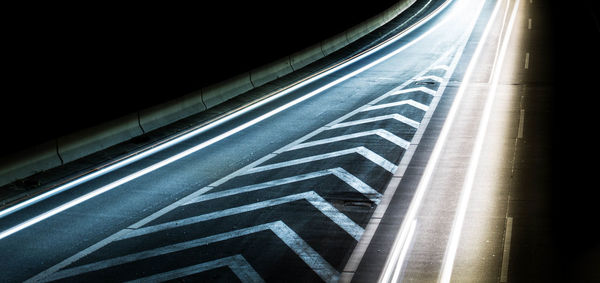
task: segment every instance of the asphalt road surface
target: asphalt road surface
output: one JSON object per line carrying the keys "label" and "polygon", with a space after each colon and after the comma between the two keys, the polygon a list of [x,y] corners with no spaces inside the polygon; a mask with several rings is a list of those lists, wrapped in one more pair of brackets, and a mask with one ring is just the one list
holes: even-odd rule
{"label": "asphalt road surface", "polygon": [[74,281],[78,282],[147,281],[338,282],[406,281],[411,282],[548,282],[558,278],[553,263],[552,215],[547,207],[550,184],[551,146],[548,122],[553,103],[552,47],[544,24],[550,23],[546,5],[535,0],[456,0],[444,2],[419,1],[424,6],[402,33],[374,49],[291,88],[242,113],[200,129],[168,147],[4,216],[0,220],[0,278],[5,281]]}

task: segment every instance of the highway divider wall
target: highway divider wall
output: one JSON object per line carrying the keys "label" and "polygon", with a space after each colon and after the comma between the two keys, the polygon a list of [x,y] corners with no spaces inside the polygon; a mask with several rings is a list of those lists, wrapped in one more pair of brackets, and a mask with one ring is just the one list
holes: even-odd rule
{"label": "highway divider wall", "polygon": [[306,66],[344,47],[385,24],[397,16],[413,4],[417,0],[399,0],[396,4],[377,15],[345,31],[283,58],[231,78],[216,84],[205,87],[200,90],[171,101],[80,131],[11,155],[4,158],[0,162],[0,186],[64,164],[99,151],[179,120],[204,111],[235,97]]}

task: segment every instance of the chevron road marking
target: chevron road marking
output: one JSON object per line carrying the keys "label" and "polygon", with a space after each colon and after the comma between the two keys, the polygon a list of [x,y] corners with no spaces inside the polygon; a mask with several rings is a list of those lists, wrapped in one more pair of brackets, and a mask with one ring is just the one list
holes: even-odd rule
{"label": "chevron road marking", "polygon": [[255,167],[246,171],[242,174],[250,174],[265,171],[286,167],[321,160],[355,153],[361,155],[367,159],[378,165],[384,169],[392,173],[396,170],[397,166],[375,153],[368,149],[363,146],[359,146],[354,148],[327,153],[293,160],[289,161],[283,162],[267,165]]}
{"label": "chevron road marking", "polygon": [[417,88],[413,88],[403,89],[396,92],[394,92],[390,95],[397,95],[402,94],[415,92],[420,91],[426,93],[430,95],[435,96],[436,93],[437,92],[429,88],[423,87],[415,87]]}
{"label": "chevron road marking", "polygon": [[280,179],[261,183],[227,190],[203,195],[197,196],[182,205],[186,205],[225,197],[242,193],[250,192],[282,185],[330,175],[336,176],[362,194],[377,205],[378,205],[381,194],[359,179],[345,170],[339,167],[331,169],[328,169],[310,173]]}
{"label": "chevron road marking", "polygon": [[446,71],[446,72],[450,70],[450,66],[446,65],[437,65],[433,67],[429,70],[442,70]]}
{"label": "chevron road marking", "polygon": [[439,83],[443,83],[444,81],[444,79],[438,76],[430,75],[426,76],[424,76],[416,79],[415,81],[418,81],[431,80],[435,81]]}
{"label": "chevron road marking", "polygon": [[430,108],[428,106],[410,99],[408,100],[403,100],[401,101],[384,104],[374,105],[366,108],[361,111],[370,111],[385,108],[404,105],[409,105],[424,111],[426,111]]}
{"label": "chevron road marking", "polygon": [[126,282],[128,283],[159,282],[162,282],[187,276],[222,267],[228,267],[242,282],[259,283],[265,282],[251,265],[246,260],[241,254],[226,257],[211,261],[183,268],[162,273]]}
{"label": "chevron road marking", "polygon": [[340,123],[330,126],[329,129],[354,126],[356,125],[368,123],[385,120],[393,119],[408,125],[414,128],[419,128],[420,123],[413,120],[402,115],[394,113],[392,114],[363,119]]}
{"label": "chevron road marking", "polygon": [[303,193],[300,193],[274,199],[259,202],[205,214],[177,220],[137,229],[123,236],[119,240],[131,238],[161,231],[199,223],[220,218],[248,212],[296,201],[301,200],[306,200],[348,233],[349,235],[358,240],[365,230],[354,222],[344,214],[340,212],[324,199],[313,191]]}
{"label": "chevron road marking", "polygon": [[263,224],[197,239],[148,250],[100,261],[93,263],[62,270],[44,278],[44,282],[52,281],[71,277],[85,273],[96,271],[142,260],[198,247],[230,239],[244,236],[263,231],[270,230],[286,244],[291,249],[312,269],[326,282],[337,282],[339,276],[338,272],[291,229],[286,224],[281,221],[276,221],[269,223]]}
{"label": "chevron road marking", "polygon": [[372,130],[350,134],[314,141],[302,143],[293,147],[288,149],[288,151],[330,143],[361,137],[372,135],[377,135],[405,149],[411,144],[407,141],[393,134],[386,130],[382,129],[375,129],[377,130]]}

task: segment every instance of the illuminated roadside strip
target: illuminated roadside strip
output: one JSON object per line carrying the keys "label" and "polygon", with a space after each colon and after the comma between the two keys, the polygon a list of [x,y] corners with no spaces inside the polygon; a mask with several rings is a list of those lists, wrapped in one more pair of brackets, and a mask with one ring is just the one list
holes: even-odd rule
{"label": "illuminated roadside strip", "polygon": [[[174,162],[235,134],[281,112],[365,71],[399,53],[426,37],[447,22],[449,18],[446,18],[416,38],[397,49],[362,67],[323,86],[307,94],[270,111],[263,115],[256,118],[220,135],[199,144],[182,152],[93,191],[19,224],[0,233],[0,240],[90,199]],[[293,91],[305,85],[341,69],[377,51],[402,38],[432,19],[449,5],[450,1],[447,1],[434,12],[392,39],[340,65],[257,103],[213,123],[200,128],[146,151],[88,175],[31,199],[0,212],[0,218],[69,189],[78,185],[132,163],[159,151],[179,143],[269,102]]]}
{"label": "illuminated roadside strip", "polygon": [[517,14],[519,9],[520,0],[516,0],[514,4],[507,30],[503,38],[502,45],[498,55],[498,67],[493,74],[492,84],[488,94],[478,129],[476,139],[463,186],[458,205],[446,251],[442,265],[442,270],[440,278],[441,283],[450,282],[454,263],[466,212],[479,162],[483,146],[484,139],[486,136],[493,105],[496,95],[502,68],[505,57]]}
{"label": "illuminated roadside strip", "polygon": [[[414,221],[432,177],[434,170],[437,166],[442,150],[445,146],[450,130],[453,124],[464,95],[466,87],[469,83],[475,67],[490,32],[492,24],[498,12],[501,1],[497,1],[496,5],[492,13],[474,53],[464,75],[463,82],[458,90],[435,145],[425,168],[421,179],[396,237],[385,265],[379,278],[378,282],[393,282],[394,276],[402,269],[404,262],[400,261],[400,257]],[[479,11],[481,11],[485,2],[486,1],[482,1]]]}

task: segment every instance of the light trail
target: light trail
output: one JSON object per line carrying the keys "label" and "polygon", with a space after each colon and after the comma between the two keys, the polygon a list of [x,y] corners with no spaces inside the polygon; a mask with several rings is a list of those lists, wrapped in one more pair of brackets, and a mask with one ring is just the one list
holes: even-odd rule
{"label": "light trail", "polygon": [[[380,276],[378,282],[394,282],[394,274],[398,273],[402,269],[404,262],[399,260],[401,254],[404,249],[403,247],[410,232],[413,221],[415,221],[417,213],[420,207],[426,191],[431,181],[434,170],[436,167],[443,148],[444,148],[451,128],[454,123],[458,110],[464,96],[465,90],[470,80],[477,62],[489,35],[494,18],[495,19],[499,9],[501,1],[498,1],[489,19],[484,31],[471,60],[467,68],[460,87],[456,95],[432,152],[425,168],[421,179],[399,230],[395,239],[386,263]],[[486,1],[482,1],[479,10],[480,13]]]}
{"label": "light trail", "polygon": [[469,164],[458,205],[446,251],[442,265],[442,270],[440,278],[440,282],[445,283],[450,281],[462,229],[469,200],[482,151],[484,139],[485,139],[493,105],[496,95],[503,64],[514,25],[515,20],[519,9],[520,0],[515,1],[506,32],[502,40],[502,46],[499,52],[497,61],[499,65],[494,71],[492,79],[492,84],[487,97],[485,107],[483,111]]}

